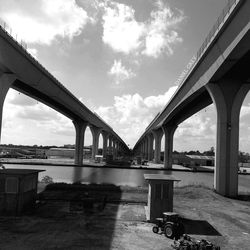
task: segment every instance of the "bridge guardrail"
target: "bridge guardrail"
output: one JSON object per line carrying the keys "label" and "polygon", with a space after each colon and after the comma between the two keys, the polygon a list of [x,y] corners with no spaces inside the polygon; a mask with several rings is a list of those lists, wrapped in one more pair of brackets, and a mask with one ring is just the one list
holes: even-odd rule
{"label": "bridge guardrail", "polygon": [[[238,4],[244,0],[228,0],[228,1],[227,5],[223,8],[223,10],[213,26],[210,30],[204,41],[198,50],[195,56],[192,57],[190,61],[187,65],[185,70],[181,73],[182,78],[179,82],[179,86],[161,112],[157,115],[158,117],[162,114],[165,109],[173,99],[175,95],[183,85],[186,80],[189,76],[192,71],[206,51],[209,46],[213,41],[216,36],[221,29],[223,25],[227,20],[230,15]],[[153,125],[155,120],[157,122],[155,117],[149,126],[145,130],[149,129],[151,124]],[[179,78],[178,78],[176,82],[177,82]],[[185,72],[185,74],[182,73]]]}
{"label": "bridge guardrail", "polygon": [[25,43],[21,38],[19,43],[18,39],[18,35],[14,33],[12,29],[8,26],[6,22],[4,22],[0,17],[0,28],[11,40],[13,42],[23,51],[28,58],[29,59],[45,72],[48,76],[52,78],[57,85],[65,90],[68,94],[85,108],[90,114],[94,116],[107,126],[111,131],[111,132],[115,134],[118,139],[126,145],[126,144],[115,132],[112,127],[111,127],[101,118],[93,112],[90,110],[77,98],[61,83],[57,80],[55,76],[54,76],[37,60],[32,54],[28,52],[27,48],[27,43]]}

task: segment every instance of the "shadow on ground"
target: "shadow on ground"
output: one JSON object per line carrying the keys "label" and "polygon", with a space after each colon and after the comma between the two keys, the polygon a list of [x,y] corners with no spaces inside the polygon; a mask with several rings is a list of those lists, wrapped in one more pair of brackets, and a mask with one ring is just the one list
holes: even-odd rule
{"label": "shadow on ground", "polygon": [[[71,233],[75,237],[67,237],[68,239],[65,249],[110,249],[113,237],[119,205],[121,198],[121,188],[111,184],[96,185],[98,184],[71,184],[73,185],[59,183],[47,186],[47,188],[40,196],[41,202],[45,202],[46,204],[44,209],[39,209],[40,216],[49,216],[53,215],[57,218],[60,213],[65,213],[63,216],[65,221],[69,217],[74,217],[73,223],[77,224],[71,229]],[[50,213],[49,210],[54,210],[53,207],[56,203],[60,203],[56,209]],[[58,230],[60,233],[60,224]],[[78,220],[74,219],[78,216]]]}
{"label": "shadow on ground", "polygon": [[89,184],[91,185],[56,183],[48,185],[44,191],[39,194],[39,199],[35,211],[31,214],[24,214],[18,217],[0,217],[0,250],[13,249],[26,250],[37,249],[35,250],[54,249],[80,250],[85,249],[110,249],[112,244],[116,223],[117,213],[119,209],[119,202],[121,199],[121,188],[113,185],[101,185]]}
{"label": "shadow on ground", "polygon": [[199,235],[216,236],[221,236],[221,234],[210,224],[207,221],[203,220],[194,220],[183,218],[182,221],[185,227],[185,233],[188,234]]}
{"label": "shadow on ground", "polygon": [[236,199],[238,200],[245,201],[250,201],[250,194],[241,194],[239,195],[238,195]]}

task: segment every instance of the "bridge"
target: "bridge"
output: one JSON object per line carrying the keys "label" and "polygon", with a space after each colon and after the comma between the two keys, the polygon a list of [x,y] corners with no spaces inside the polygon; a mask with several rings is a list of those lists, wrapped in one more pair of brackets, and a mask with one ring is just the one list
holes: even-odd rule
{"label": "bridge", "polygon": [[[25,47],[22,43],[19,43],[0,25],[0,124],[2,124],[2,115],[4,100],[9,89],[12,88],[41,102],[62,114],[71,119],[74,125],[76,133],[75,146],[75,165],[82,165],[83,159],[84,136],[87,125],[91,130],[93,141],[92,157],[93,159],[98,152],[98,145],[100,133],[103,137],[103,156],[106,157],[107,153],[112,154],[114,157],[128,153],[129,149],[125,143],[115,132],[111,127],[107,124],[96,114],[91,111],[68,90],[32,56],[27,51]],[[1,125],[0,126],[0,136],[1,134]]]}
{"label": "bridge", "polygon": [[[141,155],[149,160],[153,160],[157,163],[160,161],[161,139],[164,133],[165,137],[164,167],[168,169],[172,168],[173,137],[176,129],[179,124],[202,109],[213,103],[216,107],[217,117],[216,156],[214,182],[214,187],[217,192],[225,196],[234,197],[238,195],[238,170],[239,116],[242,103],[250,88],[250,72],[249,68],[250,62],[250,1],[244,0],[230,0],[197,53],[195,63],[180,85],[175,93],[163,110],[156,116],[139,139],[135,145],[133,151],[135,155]],[[153,156],[153,141],[155,141],[155,148]]]}

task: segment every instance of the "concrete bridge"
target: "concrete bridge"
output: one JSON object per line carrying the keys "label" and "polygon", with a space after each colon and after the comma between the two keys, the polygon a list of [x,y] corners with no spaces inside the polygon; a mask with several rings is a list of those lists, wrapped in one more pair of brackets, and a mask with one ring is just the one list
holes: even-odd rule
{"label": "concrete bridge", "polygon": [[[154,160],[156,163],[160,161],[161,141],[163,134],[165,134],[165,141],[164,162],[165,168],[172,169],[172,164],[173,137],[176,129],[179,124],[191,116],[212,103],[214,103],[217,111],[217,124],[216,157],[214,187],[217,192],[223,195],[233,197],[238,194],[238,155],[239,133],[239,116],[242,103],[250,88],[250,14],[250,1],[246,0],[231,0],[228,4],[208,35],[202,46],[197,53],[196,62],[171,99],[162,111],[154,119],[137,142],[133,150],[135,155],[143,155],[149,160]],[[155,141],[155,148],[153,156],[153,141]]]}
{"label": "concrete bridge", "polygon": [[103,137],[103,154],[106,158],[107,152],[115,157],[118,155],[126,154],[129,150],[127,146],[124,142],[113,130],[113,129],[94,113],[92,112],[71,93],[33,57],[29,54],[23,45],[18,43],[1,25],[0,28],[0,134],[1,136],[2,113],[4,101],[7,93],[10,87],[43,103],[62,114],[71,119],[74,125],[76,133],[75,164],[82,165],[83,159],[84,136],[86,127],[89,126],[92,133],[93,143],[92,158],[94,158],[98,151],[99,137],[101,133]]}

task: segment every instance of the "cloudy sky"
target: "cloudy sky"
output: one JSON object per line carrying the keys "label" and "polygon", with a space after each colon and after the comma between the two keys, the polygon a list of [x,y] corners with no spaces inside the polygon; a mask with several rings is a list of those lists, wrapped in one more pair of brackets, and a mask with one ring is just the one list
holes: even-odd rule
{"label": "cloudy sky", "polygon": [[[52,0],[0,0],[0,16],[17,35],[17,39],[23,39],[27,44],[29,52],[44,66],[67,88],[90,109],[98,114],[132,147],[149,123],[168,101],[178,86],[178,79],[200,46],[228,0]],[[23,144],[30,145],[56,145],[73,144],[75,140],[75,132],[71,121],[40,103],[10,89],[4,105],[3,124],[1,143]],[[179,150],[206,150],[215,145],[216,123],[215,107],[212,105],[184,122],[180,125],[175,134],[174,149]],[[249,98],[246,98],[241,113],[240,149],[249,152],[248,126],[250,118]],[[85,146],[92,143],[89,128],[86,132]]]}

